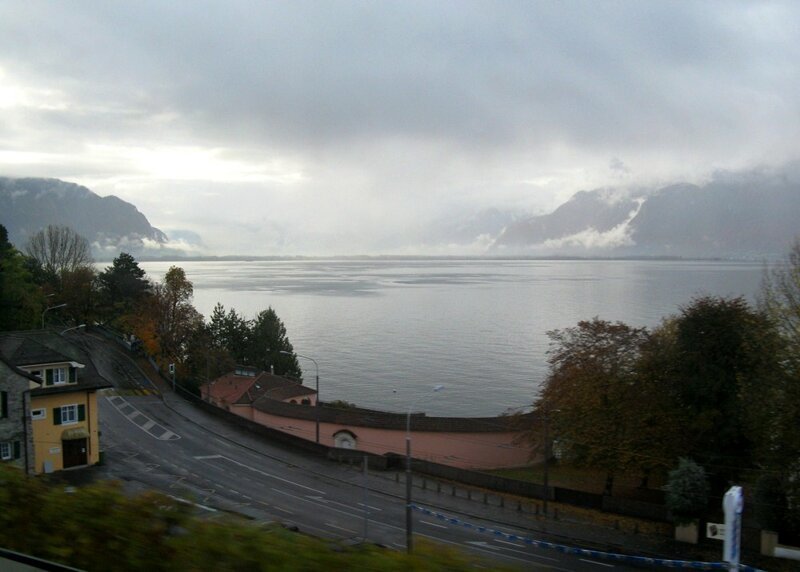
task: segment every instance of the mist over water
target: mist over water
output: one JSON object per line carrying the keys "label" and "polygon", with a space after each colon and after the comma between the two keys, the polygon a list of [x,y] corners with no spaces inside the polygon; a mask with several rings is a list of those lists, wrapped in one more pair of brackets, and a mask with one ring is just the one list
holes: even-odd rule
{"label": "mist over water", "polygon": [[[217,301],[249,318],[271,305],[283,321],[296,352],[314,358],[319,364],[321,400],[341,399],[366,407],[401,411],[412,410],[447,416],[489,416],[529,406],[547,372],[548,330],[573,326],[579,321],[595,317],[651,328],[699,295],[744,296],[753,302],[759,288],[764,267],[761,263],[700,261],[415,259],[306,259],[267,261],[212,261],[148,262],[140,264],[152,279],[160,280],[171,265],[181,266],[194,285],[194,305],[207,319]],[[307,385],[313,385],[315,370],[310,360],[300,359]],[[445,390],[433,394],[432,386],[443,383]]]}

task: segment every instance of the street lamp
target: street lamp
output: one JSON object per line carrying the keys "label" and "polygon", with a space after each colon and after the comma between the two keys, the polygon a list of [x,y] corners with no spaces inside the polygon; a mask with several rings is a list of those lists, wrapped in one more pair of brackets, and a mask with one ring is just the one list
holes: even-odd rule
{"label": "street lamp", "polygon": [[[411,415],[413,404],[408,407],[406,423],[406,538],[407,552],[410,554],[413,550],[413,529],[412,506],[412,468],[411,445]],[[443,385],[437,385],[432,388],[432,392],[438,392],[445,388]]]}
{"label": "street lamp", "polygon": [[315,414],[316,436],[316,443],[320,443],[320,410],[319,387],[319,368],[316,360],[310,357],[303,355],[281,350],[280,354],[292,356],[295,355],[298,357],[310,360],[314,363],[316,370],[316,391]]}
{"label": "street lamp", "polygon": [[547,518],[548,512],[549,480],[549,458],[550,454],[549,439],[549,434],[548,430],[549,426],[549,413],[546,413],[543,418],[544,424],[544,470],[543,509],[545,518]]}
{"label": "street lamp", "polygon": [[68,305],[67,303],[63,303],[58,305],[47,307],[42,313],[42,329],[44,329],[45,325],[45,314],[50,310],[66,307]]}
{"label": "street lamp", "polygon": [[559,408],[552,410],[547,409],[542,417],[543,423],[544,452],[543,497],[543,512],[546,519],[548,512],[549,482],[549,462],[551,454],[550,446],[549,431],[550,414],[560,412]]}
{"label": "street lamp", "polygon": [[70,331],[75,330],[86,327],[86,324],[80,324],[80,325],[68,328],[60,332],[60,335],[62,335],[67,332]]}

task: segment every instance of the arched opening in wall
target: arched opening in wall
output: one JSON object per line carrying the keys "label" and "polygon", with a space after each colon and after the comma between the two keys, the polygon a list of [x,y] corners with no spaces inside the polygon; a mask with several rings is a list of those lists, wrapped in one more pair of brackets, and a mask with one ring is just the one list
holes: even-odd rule
{"label": "arched opening in wall", "polygon": [[347,430],[341,430],[334,434],[334,446],[338,448],[351,449],[357,449],[357,439],[355,435],[351,432]]}
{"label": "arched opening in wall", "polygon": [[303,398],[301,402],[302,405],[309,405],[311,404],[311,400],[308,398]]}
{"label": "arched opening in wall", "polygon": [[291,404],[297,404],[296,400],[292,399],[290,401]]}

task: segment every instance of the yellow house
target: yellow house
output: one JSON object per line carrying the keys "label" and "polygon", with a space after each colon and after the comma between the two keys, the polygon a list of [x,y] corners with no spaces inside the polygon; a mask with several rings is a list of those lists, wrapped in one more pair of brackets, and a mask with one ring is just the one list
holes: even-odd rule
{"label": "yellow house", "polygon": [[112,386],[91,367],[87,367],[88,360],[76,361],[81,352],[61,336],[49,331],[0,333],[0,352],[5,360],[29,375],[30,411],[25,413],[31,421],[33,442],[33,473],[47,473],[73,467],[94,464],[99,461],[99,445],[97,391]]}

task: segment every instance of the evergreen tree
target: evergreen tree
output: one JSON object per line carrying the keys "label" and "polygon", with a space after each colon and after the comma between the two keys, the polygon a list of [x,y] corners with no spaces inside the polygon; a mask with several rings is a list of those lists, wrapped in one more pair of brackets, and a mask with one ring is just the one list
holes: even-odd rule
{"label": "evergreen tree", "polygon": [[39,319],[44,307],[44,296],[28,267],[30,262],[8,240],[7,228],[0,224],[0,331],[30,329],[39,327]]}

